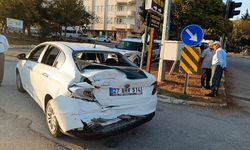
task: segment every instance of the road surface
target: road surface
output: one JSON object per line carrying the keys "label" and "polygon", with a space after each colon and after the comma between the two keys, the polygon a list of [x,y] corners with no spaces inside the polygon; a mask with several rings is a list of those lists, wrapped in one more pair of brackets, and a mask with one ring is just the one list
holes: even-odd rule
{"label": "road surface", "polygon": [[234,97],[239,99],[244,100],[250,101],[250,59],[246,58],[238,57],[228,57],[228,71],[229,79],[231,83],[230,95]]}

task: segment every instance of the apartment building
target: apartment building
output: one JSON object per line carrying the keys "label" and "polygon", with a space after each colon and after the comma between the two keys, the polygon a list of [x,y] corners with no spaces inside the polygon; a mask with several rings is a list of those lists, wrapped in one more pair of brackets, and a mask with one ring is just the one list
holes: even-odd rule
{"label": "apartment building", "polygon": [[138,35],[141,29],[140,28],[141,25],[139,13],[139,8],[141,5],[141,0],[83,0],[87,11],[91,13],[96,16],[96,20],[93,24],[88,27],[88,32],[95,35],[107,35],[112,37],[115,39],[121,39],[125,37]]}

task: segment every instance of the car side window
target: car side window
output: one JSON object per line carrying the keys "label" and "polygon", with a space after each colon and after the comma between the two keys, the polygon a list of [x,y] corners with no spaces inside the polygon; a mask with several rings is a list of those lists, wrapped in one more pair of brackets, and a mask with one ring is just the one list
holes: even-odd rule
{"label": "car side window", "polygon": [[42,45],[38,47],[32,51],[28,59],[32,61],[33,61],[37,62],[42,52],[46,46],[47,45]]}
{"label": "car side window", "polygon": [[59,69],[60,68],[61,68],[64,63],[66,59],[66,58],[65,54],[61,51],[53,65],[54,66]]}
{"label": "car side window", "polygon": [[50,66],[54,66],[53,65],[57,57],[60,52],[61,51],[57,48],[53,46],[50,46],[45,53],[44,58],[43,56],[42,63],[43,63]]}

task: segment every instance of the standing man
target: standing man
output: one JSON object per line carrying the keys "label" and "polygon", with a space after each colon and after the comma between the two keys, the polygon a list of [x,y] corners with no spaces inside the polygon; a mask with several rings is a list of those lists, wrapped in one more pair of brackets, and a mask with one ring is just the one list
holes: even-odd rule
{"label": "standing man", "polygon": [[[210,85],[211,73],[212,64],[212,60],[214,53],[213,49],[212,48],[213,43],[211,42],[208,43],[208,48],[207,48],[202,52],[200,57],[201,57],[202,64],[201,66],[202,70],[201,83],[201,87],[203,87],[207,89],[210,89]],[[205,81],[206,79],[206,83],[205,85]]]}
{"label": "standing man", "polygon": [[7,39],[4,35],[0,34],[0,86],[1,86],[4,74],[4,61],[5,63],[4,58],[5,60],[4,56],[5,57],[4,53],[8,50],[9,46],[8,40]]}
{"label": "standing man", "polygon": [[206,95],[206,96],[215,97],[217,96],[218,91],[220,84],[220,82],[222,77],[223,71],[227,66],[227,55],[224,49],[221,48],[221,46],[220,42],[216,41],[215,41],[212,46],[215,52],[215,53],[212,59],[212,70],[211,87],[211,93],[207,94]]}

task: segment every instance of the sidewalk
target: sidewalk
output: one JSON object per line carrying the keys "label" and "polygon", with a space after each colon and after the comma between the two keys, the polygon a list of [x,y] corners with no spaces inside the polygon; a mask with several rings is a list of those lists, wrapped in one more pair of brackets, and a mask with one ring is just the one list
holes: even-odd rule
{"label": "sidewalk", "polygon": [[237,53],[238,54],[232,53],[228,53],[228,56],[237,57],[243,58],[250,59],[250,56],[244,55]]}
{"label": "sidewalk", "polygon": [[5,55],[6,55],[6,59],[14,61],[17,61],[17,58],[16,58],[18,54],[24,53],[27,54],[30,52],[31,48],[26,47],[18,48],[11,46],[12,47],[8,49]]}

